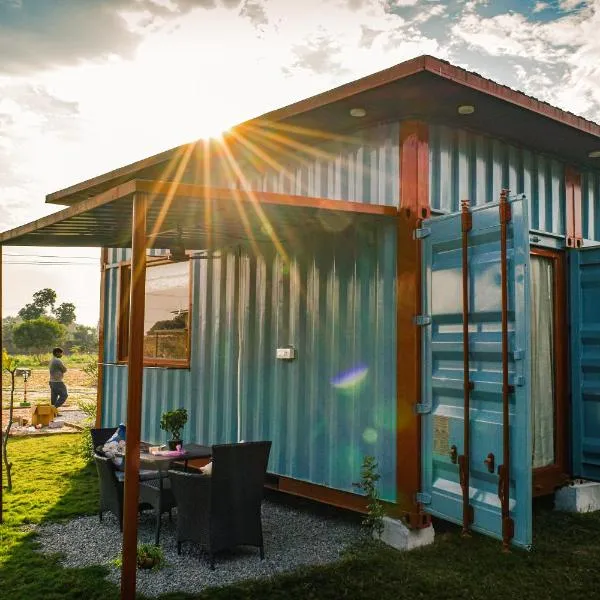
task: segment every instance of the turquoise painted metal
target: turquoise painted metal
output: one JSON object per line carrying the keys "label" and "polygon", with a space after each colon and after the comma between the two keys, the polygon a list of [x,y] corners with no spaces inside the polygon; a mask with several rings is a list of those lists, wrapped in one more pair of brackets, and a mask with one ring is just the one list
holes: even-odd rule
{"label": "turquoise painted metal", "polygon": [[600,247],[594,247],[569,252],[570,262],[571,355],[572,395],[572,461],[573,475],[593,480],[600,480],[600,313],[597,302],[600,297]]}
{"label": "turquoise painted metal", "polygon": [[[158,426],[163,411],[180,406],[188,408],[189,420],[183,432],[184,438],[208,444],[267,438],[273,441],[269,472],[345,491],[356,491],[352,484],[360,479],[360,468],[364,455],[375,455],[380,465],[382,497],[394,502],[396,490],[396,388],[395,381],[396,337],[395,295],[396,263],[396,236],[395,223],[339,232],[327,232],[304,247],[286,248],[287,257],[280,256],[269,244],[253,252],[245,245],[205,258],[193,258],[192,315],[192,348],[190,369],[144,369],[142,438],[157,443],[166,441],[166,435]],[[118,262],[126,253],[111,252],[107,281],[103,425],[111,425],[125,419],[127,367],[115,364]],[[276,360],[277,347],[294,346],[298,357],[292,361]]]}
{"label": "turquoise painted metal", "polygon": [[253,175],[250,168],[246,168],[252,189],[269,192],[284,193],[373,204],[399,206],[400,163],[399,158],[399,123],[389,123],[356,132],[344,140],[330,141],[306,148],[304,152],[297,147],[279,152],[276,159],[281,166],[268,168],[264,173]]}
{"label": "turquoise painted metal", "polygon": [[430,125],[430,201],[432,210],[444,213],[458,212],[461,199],[468,199],[472,205],[479,206],[497,201],[502,188],[509,188],[513,194],[524,194],[528,199],[529,228],[533,230],[565,236],[565,216],[566,198],[564,165],[560,162],[528,150],[517,148],[499,140],[465,131],[438,125]]}
{"label": "turquoise painted metal", "polygon": [[[453,214],[426,220],[423,226],[431,232],[423,240],[423,314],[431,317],[431,323],[423,327],[422,374],[423,398],[423,424],[422,469],[425,509],[432,514],[462,524],[462,493],[459,477],[459,465],[452,462],[451,450],[454,445],[459,455],[463,453],[463,372],[461,215]],[[470,312],[469,316],[471,380],[474,384],[470,405],[470,503],[475,511],[472,529],[502,539],[501,507],[498,495],[498,474],[489,472],[484,461],[491,452],[498,466],[503,456],[501,322],[500,229],[498,204],[473,209],[473,227],[469,234]],[[510,399],[510,448],[511,452],[510,511],[515,523],[514,544],[527,547],[532,543],[532,479],[529,375],[530,363],[529,306],[529,246],[525,201],[518,200],[511,202],[512,216],[508,237],[509,316],[509,380],[515,390]]]}

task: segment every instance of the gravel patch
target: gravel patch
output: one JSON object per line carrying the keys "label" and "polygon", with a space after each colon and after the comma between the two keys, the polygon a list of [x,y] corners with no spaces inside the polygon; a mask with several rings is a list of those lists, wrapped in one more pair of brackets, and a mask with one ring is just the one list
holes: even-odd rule
{"label": "gravel patch", "polygon": [[[293,571],[301,566],[326,564],[339,560],[341,552],[360,537],[361,529],[358,524],[333,513],[323,515],[309,508],[292,506],[264,500],[262,512],[265,558],[262,562],[257,548],[242,548],[216,555],[216,569],[212,571],[196,545],[184,542],[181,556],[177,555],[175,536],[176,509],[171,523],[166,515],[162,516],[161,543],[167,565],[159,571],[137,570],[137,588],[140,593],[151,597],[174,591],[194,593],[211,586],[225,586],[238,581],[270,577],[278,573]],[[48,524],[37,527],[40,550],[45,553],[62,553],[64,568],[78,568],[93,565],[108,565],[110,570],[108,580],[120,585],[120,571],[109,563],[121,553],[121,540],[117,519],[107,512],[102,523],[97,516],[82,517],[60,524]],[[139,542],[153,543],[155,522],[152,513],[147,512],[140,516],[138,535]]]}

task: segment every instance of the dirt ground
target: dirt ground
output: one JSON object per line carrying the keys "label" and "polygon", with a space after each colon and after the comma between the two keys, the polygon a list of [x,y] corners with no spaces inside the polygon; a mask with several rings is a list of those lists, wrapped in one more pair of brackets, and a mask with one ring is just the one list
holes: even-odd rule
{"label": "dirt ground", "polygon": [[[33,406],[24,408],[19,407],[19,403],[23,401],[25,394],[23,378],[18,376],[16,383],[13,419],[10,436],[34,435],[60,433],[75,433],[81,430],[88,416],[78,406],[79,402],[96,402],[96,388],[90,385],[89,377],[82,369],[70,368],[65,375],[65,382],[69,392],[69,396],[65,404],[60,408],[58,417],[56,417],[53,424],[37,429],[31,426],[31,414],[34,404],[49,404],[49,396],[48,373],[46,368],[32,369],[32,374],[27,382],[26,399]],[[10,394],[10,378],[7,374],[3,374],[2,384],[3,392],[2,414],[3,430],[8,422]],[[25,419],[24,423],[20,424],[20,418]]]}

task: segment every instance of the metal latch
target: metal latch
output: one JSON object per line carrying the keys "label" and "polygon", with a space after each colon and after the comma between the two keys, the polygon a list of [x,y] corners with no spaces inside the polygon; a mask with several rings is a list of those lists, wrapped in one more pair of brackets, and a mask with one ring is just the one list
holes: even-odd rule
{"label": "metal latch", "polygon": [[432,319],[430,315],[418,315],[414,317],[414,323],[418,326],[424,326],[429,325],[432,323]]}
{"label": "metal latch", "polygon": [[416,495],[416,502],[422,504],[431,504],[431,500],[432,500],[431,494],[423,492],[418,492]]}
{"label": "metal latch", "polygon": [[423,239],[427,237],[431,234],[431,230],[432,229],[423,227],[424,228],[419,228],[415,229],[414,234],[414,239],[418,240]]}
{"label": "metal latch", "polygon": [[427,414],[431,412],[432,408],[432,404],[430,403],[417,403],[415,406],[415,412],[418,414]]}

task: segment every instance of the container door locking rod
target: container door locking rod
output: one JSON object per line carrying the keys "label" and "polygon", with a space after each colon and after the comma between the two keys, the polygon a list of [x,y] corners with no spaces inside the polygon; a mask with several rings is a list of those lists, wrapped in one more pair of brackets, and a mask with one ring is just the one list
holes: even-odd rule
{"label": "container door locking rod", "polygon": [[509,413],[510,395],[514,390],[513,386],[509,386],[508,367],[508,287],[507,264],[507,233],[508,225],[511,220],[511,208],[508,198],[509,190],[503,189],[500,196],[499,212],[500,216],[501,254],[501,287],[502,309],[502,402],[503,412],[503,464],[498,466],[498,494],[501,505],[503,550],[508,553],[510,541],[514,535],[514,523],[510,515],[510,426]]}
{"label": "container door locking rod", "polygon": [[468,258],[468,234],[472,227],[472,215],[469,208],[469,200],[461,200],[462,252],[462,295],[463,347],[463,382],[464,398],[463,421],[463,454],[458,457],[460,482],[463,499],[463,521],[462,536],[469,535],[470,527],[473,521],[473,509],[470,503],[470,394],[473,388],[473,384],[470,379],[469,346],[469,281]]}

